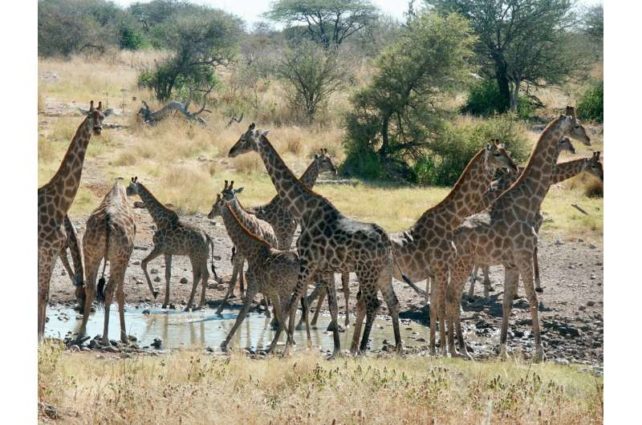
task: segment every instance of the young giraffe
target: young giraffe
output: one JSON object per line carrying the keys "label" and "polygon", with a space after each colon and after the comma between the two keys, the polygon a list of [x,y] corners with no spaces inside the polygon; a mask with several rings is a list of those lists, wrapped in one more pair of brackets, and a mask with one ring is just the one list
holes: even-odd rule
{"label": "young giraffe", "polygon": [[[230,207],[234,209],[235,214],[241,221],[244,227],[248,229],[249,231],[275,248],[278,246],[277,238],[274,230],[270,224],[245,210],[238,200],[235,202],[230,202]],[[208,219],[213,219],[217,216],[222,216],[224,212],[224,201],[219,193],[215,202],[212,206],[212,208],[208,215]],[[245,259],[241,252],[236,252],[233,258],[233,267],[240,267],[240,272],[242,272]],[[223,308],[234,289],[234,279],[229,284],[228,290],[223,300],[215,313],[220,314]],[[241,188],[236,191],[239,192],[243,189]]]}
{"label": "young giraffe", "polygon": [[[557,164],[551,179],[551,185],[567,180],[585,171],[595,176],[603,182],[603,165],[600,159],[600,152],[594,152],[591,157],[584,158],[563,162]],[[513,174],[506,174],[494,181],[492,187],[484,195],[486,204],[489,205],[505,190],[513,183],[515,182],[523,170],[523,167],[519,167],[519,173]],[[484,297],[488,299],[489,293],[493,290],[489,276],[489,267],[485,265],[481,266],[475,265],[472,275],[468,294],[469,298],[473,297],[477,272],[480,267],[483,273]],[[544,292],[541,283],[537,254],[537,248],[533,257],[534,265],[535,287],[536,292]],[[539,232],[543,219],[543,215],[539,214],[535,227],[536,232]]]}
{"label": "young giraffe", "polygon": [[470,161],[447,197],[437,205],[425,211],[413,226],[406,231],[390,235],[395,260],[399,266],[394,269],[394,277],[401,280],[401,269],[414,282],[426,280],[432,279],[431,292],[430,325],[430,350],[434,355],[436,340],[436,324],[439,319],[441,340],[440,349],[445,354],[445,293],[448,275],[448,264],[454,254],[450,242],[453,230],[469,215],[480,210],[483,192],[488,188],[497,169],[504,169],[515,172],[517,168],[502,144],[495,140],[481,149]]}
{"label": "young giraffe", "polygon": [[[84,314],[78,334],[79,339],[85,336],[91,305],[96,295],[99,302],[104,303],[104,327],[102,337],[103,343],[108,344],[109,310],[115,290],[119,310],[120,326],[120,338],[122,342],[127,342],[124,312],[125,295],[123,286],[126,271],[131,254],[133,250],[136,231],[133,212],[127,199],[125,189],[121,183],[123,178],[119,178],[104,198],[100,205],[92,212],[87,221],[83,241],[84,262],[87,274],[87,282],[85,286]],[[96,280],[98,271],[102,260],[110,264],[110,277],[106,287],[104,276],[105,269],[103,266],[103,274],[96,289]]]}
{"label": "young giraffe", "polygon": [[126,191],[128,196],[138,195],[144,203],[147,210],[156,224],[157,229],[153,236],[154,247],[152,251],[141,263],[148,285],[154,297],[158,297],[158,291],[154,289],[147,270],[147,264],[152,260],[162,254],[164,255],[166,269],[165,270],[166,287],[165,296],[162,308],[167,308],[169,304],[169,298],[171,271],[171,260],[173,255],[189,256],[193,271],[193,284],[188,303],[185,310],[189,311],[192,307],[197,286],[201,281],[202,289],[201,296],[198,308],[202,308],[205,303],[205,296],[209,274],[207,267],[208,256],[211,248],[211,267],[214,278],[218,280],[214,265],[214,248],[213,241],[207,233],[197,227],[181,222],[177,214],[157,200],[143,184],[139,182],[137,177],[133,177]]}
{"label": "young giraffe", "polygon": [[503,301],[503,319],[500,338],[500,356],[506,356],[506,340],[508,321],[512,305],[514,289],[521,274],[530,306],[533,332],[536,346],[534,360],[538,361],[543,358],[538,313],[538,303],[533,284],[533,254],[537,245],[537,235],[534,228],[542,201],[550,186],[550,180],[560,152],[570,142],[564,136],[568,135],[590,146],[590,141],[583,128],[576,120],[573,108],[568,107],[566,114],[552,121],[545,129],[535,147],[524,171],[515,183],[498,198],[487,211],[470,217],[455,230],[453,240],[457,253],[452,269],[447,298],[448,327],[447,332],[449,349],[452,355],[456,355],[453,332],[456,330],[462,355],[468,356],[460,324],[460,301],[466,278],[470,273],[474,264],[503,264],[505,269],[505,287]]}
{"label": "young giraffe", "polygon": [[[233,181],[229,185],[225,180],[225,187],[217,199],[223,204],[219,208],[228,233],[238,252],[246,258],[248,262],[247,280],[248,285],[243,307],[238,315],[234,325],[221,345],[222,350],[226,350],[231,339],[247,314],[252,300],[258,292],[262,292],[272,301],[275,315],[279,324],[284,324],[288,313],[286,304],[296,285],[300,266],[299,258],[295,250],[278,250],[265,241],[254,234],[244,224],[244,220],[237,215],[239,209],[234,205],[239,203],[235,195],[243,189],[233,189]],[[280,335],[280,327],[268,351],[272,352]]]}
{"label": "young giraffe", "polygon": [[[295,306],[317,272],[326,273],[355,271],[360,285],[357,307],[357,313],[351,351],[365,350],[374,318],[380,303],[377,297],[377,290],[381,290],[389,309],[392,319],[397,351],[401,349],[398,312],[399,304],[392,286],[392,266],[393,260],[390,240],[384,230],[376,224],[363,223],[346,217],[333,206],[331,202],[309,189],[297,179],[278,154],[266,137],[267,133],[256,130],[253,122],[228,153],[231,158],[254,150],[259,153],[279,194],[301,226],[301,233],[297,243],[300,262],[300,269],[295,292],[287,307]],[[295,308],[289,309],[290,315],[286,353],[292,341]],[[338,329],[335,316],[331,320],[335,342],[335,353],[339,348]],[[358,344],[363,318],[368,315],[360,346]],[[334,291],[334,279],[329,279],[330,291]],[[279,330],[285,325],[280,322]]]}
{"label": "young giraffe", "polygon": [[57,172],[48,183],[38,189],[38,338],[42,339],[44,333],[50,281],[55,263],[63,248],[67,237],[64,227],[64,221],[79,188],[84,160],[88,145],[92,134],[100,135],[102,130],[102,123],[107,113],[103,113],[101,101],[95,109],[94,104],[91,100],[89,112],[77,130]]}

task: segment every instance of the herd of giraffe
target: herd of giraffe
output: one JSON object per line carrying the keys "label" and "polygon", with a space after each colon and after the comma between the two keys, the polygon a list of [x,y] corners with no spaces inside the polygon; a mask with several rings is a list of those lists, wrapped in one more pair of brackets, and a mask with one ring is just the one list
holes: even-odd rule
{"label": "herd of giraffe", "polygon": [[[237,197],[243,190],[226,181],[207,218],[221,217],[233,245],[233,276],[218,313],[232,293],[237,280],[247,284],[242,309],[221,347],[224,351],[249,310],[254,297],[261,292],[273,309],[275,334],[268,351],[273,351],[284,330],[287,338],[284,354],[294,342],[295,317],[299,301],[304,306],[300,326],[305,324],[310,345],[308,305],[319,295],[317,314],[326,295],[331,318],[328,329],[333,335],[335,356],[340,350],[338,312],[334,273],[340,273],[346,304],[346,327],[348,323],[349,273],[355,273],[359,284],[351,352],[356,354],[365,350],[382,295],[392,320],[396,350],[403,350],[398,321],[400,307],[393,285],[393,278],[404,282],[430,299],[430,353],[436,355],[438,328],[440,337],[439,348],[441,355],[469,357],[460,324],[460,302],[466,281],[474,270],[469,295],[473,294],[476,269],[484,270],[484,296],[491,290],[487,267],[501,264],[505,269],[500,355],[506,356],[506,338],[512,302],[521,275],[530,307],[535,348],[534,361],[543,359],[536,292],[542,292],[537,255],[538,232],[542,223],[541,204],[551,185],[586,171],[603,180],[603,170],[599,152],[579,160],[557,163],[561,150],[575,151],[570,138],[590,146],[590,140],[571,107],[547,125],[535,146],[525,168],[518,167],[499,140],[492,140],[475,154],[444,201],[424,212],[414,225],[404,232],[388,234],[378,224],[361,222],[345,216],[329,200],[312,190],[320,173],[337,171],[326,151],[322,149],[299,179],[293,174],[269,140],[266,132],[251,124],[229,151],[229,157],[258,152],[278,193],[268,204],[246,209]],[[219,281],[214,268],[214,242],[201,228],[184,223],[174,211],[164,205],[134,176],[125,189],[119,178],[87,221],[81,247],[75,230],[67,215],[79,187],[86,150],[92,135],[100,135],[106,114],[100,102],[95,109],[93,102],[79,127],[55,176],[38,190],[38,336],[43,338],[50,281],[55,262],[59,256],[76,289],[76,296],[84,313],[77,339],[85,338],[87,320],[94,298],[105,305],[103,342],[108,343],[109,308],[115,293],[119,308],[121,341],[127,342],[124,314],[125,293],[124,278],[134,245],[136,223],[127,196],[139,196],[156,225],[153,250],[140,264],[154,298],[158,296],[147,271],[148,262],[159,256],[164,255],[166,288],[163,309],[169,305],[172,255],[190,257],[193,273],[192,289],[186,309],[202,308],[206,302],[209,257],[214,278]],[[291,245],[298,225],[301,231],[294,250]],[[202,290],[198,305],[193,304],[199,282]],[[424,279],[427,283],[425,292],[413,284]],[[104,261],[101,278],[97,280],[101,262]],[[110,279],[104,280],[108,262]],[[66,257],[70,250],[73,268]],[[310,284],[315,290],[306,297]]]}

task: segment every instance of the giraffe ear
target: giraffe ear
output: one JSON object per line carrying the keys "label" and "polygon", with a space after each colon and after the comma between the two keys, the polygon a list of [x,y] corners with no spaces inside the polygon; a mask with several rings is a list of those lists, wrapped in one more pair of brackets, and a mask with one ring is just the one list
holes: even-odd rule
{"label": "giraffe ear", "polygon": [[241,188],[234,189],[234,192],[235,194],[240,193],[243,191],[244,187],[239,187]]}
{"label": "giraffe ear", "polygon": [[265,137],[268,135],[269,131],[270,130],[264,130],[260,132],[260,136]]}
{"label": "giraffe ear", "polygon": [[94,101],[92,100],[90,100],[90,105],[89,112],[93,112],[94,110]]}
{"label": "giraffe ear", "polygon": [[255,129],[255,127],[256,127],[254,122],[252,122],[248,128],[249,131],[251,131]]}
{"label": "giraffe ear", "polygon": [[490,151],[492,147],[490,143],[487,143],[485,146],[485,150],[488,151]]}

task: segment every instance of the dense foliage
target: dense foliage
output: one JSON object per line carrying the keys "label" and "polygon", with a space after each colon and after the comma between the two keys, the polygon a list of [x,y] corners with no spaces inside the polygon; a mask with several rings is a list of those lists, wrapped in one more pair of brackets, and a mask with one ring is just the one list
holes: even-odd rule
{"label": "dense foliage", "polygon": [[467,80],[470,74],[469,60],[474,39],[467,22],[455,14],[443,17],[433,13],[425,13],[410,22],[396,41],[375,60],[375,73],[370,84],[356,92],[352,99],[353,109],[346,117],[347,134],[345,144],[348,155],[345,166],[346,172],[367,177],[388,177],[406,180],[416,180],[409,163],[425,157],[442,123],[443,110],[439,102]]}
{"label": "dense foliage", "polygon": [[601,123],[603,122],[603,81],[598,81],[591,84],[589,88],[585,90],[577,105],[577,112],[580,119],[595,121]]}

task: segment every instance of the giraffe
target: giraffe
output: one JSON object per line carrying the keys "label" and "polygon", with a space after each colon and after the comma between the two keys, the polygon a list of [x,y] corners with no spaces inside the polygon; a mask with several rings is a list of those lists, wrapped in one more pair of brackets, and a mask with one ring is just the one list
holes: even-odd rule
{"label": "giraffe", "polygon": [[147,270],[147,264],[152,260],[162,254],[164,255],[166,288],[162,308],[167,308],[169,304],[169,298],[172,255],[189,256],[193,271],[193,284],[188,303],[185,310],[189,311],[192,307],[197,286],[201,281],[202,289],[201,296],[198,308],[202,308],[205,303],[205,296],[209,274],[207,267],[208,254],[211,247],[211,267],[214,278],[218,280],[214,265],[214,248],[213,241],[207,233],[197,227],[181,222],[176,212],[166,207],[160,202],[155,197],[143,184],[138,181],[138,177],[133,177],[126,191],[128,196],[138,195],[144,203],[156,225],[157,229],[153,236],[154,247],[152,251],[141,263],[149,288],[155,299],[158,295],[158,291],[154,289]]}
{"label": "giraffe", "polygon": [[[279,243],[277,247],[282,250],[291,248],[294,236],[297,226],[297,222],[290,211],[277,194],[270,202],[265,205],[249,208],[248,211],[255,214],[258,218],[266,221],[271,224],[276,234]],[[315,154],[312,162],[298,180],[307,187],[312,189],[320,173],[328,171],[335,175],[337,174],[337,170],[325,148],[324,148]],[[311,325],[316,325],[320,308],[324,300],[326,293],[324,286],[317,286],[313,292],[307,299],[306,306],[310,305],[317,296],[320,296],[314,316]],[[345,317],[345,326],[349,325],[349,273],[342,273],[341,277],[342,283],[342,290],[344,295],[346,316]],[[307,313],[307,307],[297,328],[301,326]]]}
{"label": "giraffe", "polygon": [[480,149],[469,162],[451,191],[439,204],[425,211],[413,226],[407,231],[391,234],[394,257],[399,266],[394,271],[395,278],[401,280],[400,270],[403,270],[413,282],[431,279],[430,340],[431,353],[435,353],[437,319],[439,320],[441,340],[440,349],[445,354],[445,291],[448,275],[448,263],[454,253],[451,248],[452,231],[469,215],[479,210],[484,192],[488,187],[497,169],[505,169],[515,172],[517,168],[509,154],[498,140],[494,140]]}
{"label": "giraffe", "polygon": [[[603,165],[600,159],[601,152],[593,152],[591,157],[582,158],[564,162],[557,163],[551,179],[551,185],[556,184],[571,178],[585,171],[599,179],[603,182]],[[504,174],[498,179],[494,181],[492,186],[484,195],[486,204],[489,205],[505,190],[513,183],[515,182],[523,170],[520,166],[518,174]],[[483,280],[484,292],[484,297],[488,298],[490,292],[494,291],[489,276],[489,267],[485,265],[481,266],[475,265],[471,278],[468,297],[472,298],[474,294],[474,286],[478,269],[481,268],[484,276]],[[534,265],[535,291],[543,294],[541,283],[536,247],[533,259]],[[537,233],[543,222],[543,217],[540,212],[537,216],[535,228]]]}
{"label": "giraffe", "polygon": [[[357,315],[351,348],[352,353],[365,350],[375,314],[380,303],[377,297],[377,290],[381,290],[392,318],[396,347],[399,352],[402,348],[399,327],[399,303],[392,287],[392,266],[393,260],[390,240],[384,230],[376,224],[359,222],[344,216],[330,201],[309,189],[298,180],[284,162],[267,138],[267,132],[256,129],[253,122],[229,151],[228,157],[234,157],[252,151],[258,152],[262,159],[279,195],[301,226],[301,233],[297,242],[300,264],[300,269],[295,290],[288,307],[296,305],[316,272],[326,273],[355,271],[360,285],[357,306]],[[294,316],[295,308],[288,308],[290,315],[286,353],[293,340]],[[336,353],[339,349],[338,329],[335,316],[331,319]],[[358,344],[364,315],[367,319],[360,345]],[[330,290],[334,292],[334,279],[329,279]],[[284,326],[280,321],[278,334]]]}
{"label": "giraffe", "polygon": [[[233,189],[233,181],[229,184],[226,180],[224,188],[217,198],[222,204],[219,209],[228,233],[238,252],[246,258],[248,262],[247,280],[248,284],[243,306],[232,328],[221,345],[221,350],[226,351],[231,339],[247,314],[252,300],[258,292],[262,292],[272,300],[275,315],[279,324],[285,323],[285,318],[288,312],[287,302],[297,283],[300,264],[298,254],[293,250],[279,250],[253,233],[244,224],[244,220],[237,215],[239,211],[234,205],[239,203],[235,196],[243,189]],[[279,329],[268,351],[272,352],[280,335]]]}
{"label": "giraffe", "polygon": [[[229,206],[234,210],[235,214],[241,221],[244,227],[248,229],[249,231],[275,248],[278,246],[277,237],[274,230],[270,224],[245,210],[236,197],[232,201]],[[224,202],[221,194],[217,194],[216,200],[212,206],[211,210],[208,214],[208,219],[213,219],[217,216],[221,216],[224,212]],[[242,276],[245,259],[241,252],[236,252],[233,256],[233,270],[238,267]],[[233,291],[235,282],[234,277],[234,270],[233,277],[229,285],[228,290],[223,300],[217,309],[216,314],[220,314],[223,308]],[[236,191],[238,192],[242,191],[242,187]]]}
{"label": "giraffe", "polygon": [[[506,357],[506,337],[514,290],[521,274],[529,302],[535,346],[534,360],[539,361],[543,359],[539,322],[537,297],[533,284],[533,254],[537,245],[537,234],[534,228],[542,201],[549,189],[551,177],[561,150],[565,148],[575,151],[566,135],[590,146],[590,139],[575,117],[574,108],[568,107],[566,113],[548,124],[535,146],[524,171],[517,180],[484,212],[469,217],[454,232],[453,241],[457,254],[451,269],[451,278],[447,294],[448,344],[451,354],[468,356],[459,320],[461,295],[466,279],[475,264],[503,264],[505,271],[505,287],[503,299],[503,319],[500,338],[500,356]],[[461,353],[457,353],[454,346],[454,330],[457,334]]]}
{"label": "giraffe", "polygon": [[[85,336],[88,319],[91,305],[95,296],[104,306],[104,325],[102,339],[104,344],[108,344],[109,312],[114,292],[118,303],[120,324],[120,338],[122,342],[127,342],[124,312],[125,297],[124,290],[124,282],[125,274],[134,245],[136,230],[133,212],[129,204],[124,186],[121,183],[123,179],[119,177],[97,208],[92,212],[87,221],[86,228],[83,238],[83,251],[87,277],[87,282],[85,286],[84,314],[78,334],[78,340]],[[104,258],[105,265],[96,289],[96,281],[98,270]],[[107,262],[110,264],[109,281],[106,285],[104,275]]]}
{"label": "giraffe", "polygon": [[49,291],[50,281],[54,266],[65,244],[66,236],[64,221],[79,188],[86,151],[92,134],[100,135],[102,130],[102,122],[109,113],[102,111],[102,103],[99,101],[98,107],[94,109],[94,104],[91,100],[89,110],[76,132],[58,170],[48,183],[38,189],[38,337],[40,341],[44,334],[47,304],[49,297]]}

